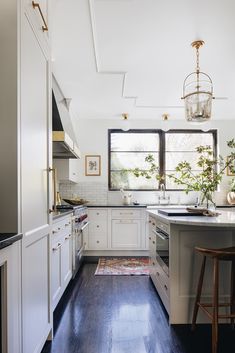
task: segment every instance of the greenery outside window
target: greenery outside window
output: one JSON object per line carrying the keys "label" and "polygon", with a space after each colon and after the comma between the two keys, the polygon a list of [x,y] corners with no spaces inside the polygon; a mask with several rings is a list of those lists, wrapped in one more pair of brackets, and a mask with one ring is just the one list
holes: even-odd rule
{"label": "greenery outside window", "polygon": [[[166,132],[159,130],[130,130],[126,132],[122,130],[115,130],[111,129],[109,132],[109,190],[120,190],[121,187],[127,190],[159,190],[159,184],[154,178],[148,179],[141,177],[136,178],[131,172],[123,172],[123,170],[138,168],[142,170],[147,170],[150,166],[145,160],[146,156],[153,155],[155,162],[159,167],[160,172],[163,176],[174,173],[176,165],[181,161],[188,161],[192,166],[197,157],[196,147],[200,145],[209,145],[213,147],[214,154],[216,155],[217,137],[217,131],[215,130],[204,132],[200,130],[170,130]],[[172,179],[165,177],[165,185],[167,190],[180,190],[180,186],[175,184]],[[197,172],[196,165],[194,171]]]}

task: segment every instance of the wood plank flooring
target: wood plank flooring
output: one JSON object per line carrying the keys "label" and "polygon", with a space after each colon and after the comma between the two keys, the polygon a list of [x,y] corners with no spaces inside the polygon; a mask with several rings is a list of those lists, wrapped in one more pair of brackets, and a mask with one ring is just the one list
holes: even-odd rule
{"label": "wood plank flooring", "polygon": [[[193,334],[190,330],[190,325],[183,325],[169,326],[167,315],[155,290],[148,276],[94,276],[96,264],[85,264],[76,277],[71,283],[65,293],[54,314],[54,340],[45,344],[42,353],[211,353],[211,325],[199,325]],[[235,353],[235,331],[228,325],[224,325],[219,331],[219,353]]]}

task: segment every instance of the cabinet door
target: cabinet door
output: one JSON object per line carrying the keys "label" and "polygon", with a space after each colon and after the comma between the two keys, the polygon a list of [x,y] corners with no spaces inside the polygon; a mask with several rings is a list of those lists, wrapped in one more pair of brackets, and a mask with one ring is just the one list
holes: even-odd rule
{"label": "cabinet door", "polygon": [[41,48],[32,28],[28,18],[24,12],[21,23],[21,92],[21,122],[21,137],[21,174],[21,222],[24,235],[22,243],[22,296],[23,346],[23,353],[39,352],[43,345],[51,329],[50,290],[49,282],[50,276],[50,234],[51,230],[49,212],[49,187],[48,164],[50,160],[49,149],[50,103],[50,93],[49,63]]}
{"label": "cabinet door", "polygon": [[111,245],[112,249],[128,249],[126,250],[140,249],[141,247],[141,230],[140,226],[141,222],[140,220],[112,220],[112,224]]}
{"label": "cabinet door", "polygon": [[[30,15],[31,21],[34,25],[35,29],[40,33],[39,35],[40,39],[46,39],[48,42],[50,30],[49,15],[49,0],[34,0],[34,2],[36,6],[33,6],[33,4],[32,0],[24,0],[25,11]],[[48,29],[49,30],[44,30],[45,28],[45,22]],[[39,9],[40,6],[40,11]]]}
{"label": "cabinet door", "polygon": [[69,234],[65,236],[64,239],[61,249],[61,277],[62,285],[63,289],[65,289],[72,276],[72,239],[71,234]]}
{"label": "cabinet door", "polygon": [[52,305],[53,309],[55,308],[60,298],[62,288],[61,273],[61,242],[58,241],[52,245],[51,266],[51,283],[52,301]]}

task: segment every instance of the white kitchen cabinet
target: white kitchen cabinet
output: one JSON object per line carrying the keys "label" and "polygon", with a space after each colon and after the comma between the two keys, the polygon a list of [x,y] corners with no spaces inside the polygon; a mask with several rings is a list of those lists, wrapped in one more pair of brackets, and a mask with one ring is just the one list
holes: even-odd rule
{"label": "white kitchen cabinet", "polygon": [[89,232],[87,238],[86,250],[106,250],[108,247],[108,210],[106,209],[89,209],[88,212],[88,217],[90,222],[88,228],[89,226]]}
{"label": "white kitchen cabinet", "polygon": [[145,209],[139,209],[127,207],[115,208],[110,207],[106,208],[88,208],[89,226],[89,232],[86,238],[85,250],[87,255],[111,255],[115,253],[117,255],[132,255],[136,254],[141,255],[147,255],[148,247],[148,243],[146,237],[146,214]]}
{"label": "white kitchen cabinet", "polygon": [[[21,80],[20,84],[21,92],[21,202],[22,211],[21,216],[22,229],[24,236],[22,242],[22,312],[23,334],[23,353],[40,352],[52,328],[52,318],[50,304],[50,237],[51,229],[49,211],[50,206],[49,177],[49,171],[50,152],[49,129],[51,122],[50,105],[50,58],[42,48],[37,33],[33,29],[33,23],[27,12],[23,11],[21,22]],[[35,326],[35,317],[37,322]]]}
{"label": "white kitchen cabinet", "polygon": [[53,162],[54,168],[56,168],[56,173],[58,182],[59,181],[70,181],[76,183],[80,182],[79,181],[78,174],[79,168],[79,164],[78,159],[54,159]]}
{"label": "white kitchen cabinet", "polygon": [[68,284],[72,277],[72,235],[71,220],[71,216],[67,216],[58,219],[53,222],[52,231],[51,262],[51,285],[52,305],[52,309],[54,310],[65,290]]}
{"label": "white kitchen cabinet", "polygon": [[1,282],[1,304],[2,302],[1,317],[2,322],[1,329],[1,346],[0,351],[4,353],[21,353],[21,329],[20,325],[21,319],[21,241],[18,241],[13,244],[5,248],[0,250],[0,260]]}
{"label": "white kitchen cabinet", "polygon": [[118,220],[112,220],[111,243],[111,245],[112,249],[123,250],[133,250],[140,249],[141,247],[141,227],[140,220],[125,219],[122,219]]}
{"label": "white kitchen cabinet", "polygon": [[[52,318],[50,304],[50,250],[51,216],[48,211],[51,206],[50,194],[51,186],[51,178],[48,168],[52,166],[51,147],[51,108],[51,74],[49,45],[48,36],[43,32],[36,19],[31,14],[26,2],[11,0],[1,0],[0,7],[1,38],[0,36],[1,55],[0,82],[0,112],[3,122],[0,133],[1,147],[0,158],[2,170],[1,171],[0,182],[4,190],[2,194],[2,202],[7,212],[1,209],[1,232],[22,232],[21,263],[22,274],[21,281],[21,328],[22,343],[13,351],[9,349],[8,353],[39,353],[52,329]],[[5,155],[1,152],[5,150]],[[32,10],[32,1],[30,5]]]}
{"label": "white kitchen cabinet", "polygon": [[49,21],[50,4],[50,0],[35,0],[34,3],[34,7],[33,5],[33,1],[31,0],[23,0],[24,11],[26,11],[28,16],[30,17],[30,21],[32,25],[36,31],[39,31],[39,40],[46,43],[46,45],[49,45],[50,25],[51,25]]}

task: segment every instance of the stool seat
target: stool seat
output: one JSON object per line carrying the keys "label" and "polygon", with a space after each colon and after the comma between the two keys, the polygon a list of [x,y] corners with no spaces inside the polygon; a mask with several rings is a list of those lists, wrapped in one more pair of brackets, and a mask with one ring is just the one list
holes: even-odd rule
{"label": "stool seat", "polygon": [[215,249],[207,248],[195,247],[195,250],[205,255],[205,256],[216,257],[219,259],[226,261],[232,261],[235,256],[235,247],[231,247]]}
{"label": "stool seat", "polygon": [[[195,247],[195,250],[203,255],[201,270],[199,279],[192,320],[192,329],[194,330],[196,325],[196,321],[199,308],[211,319],[212,323],[212,353],[217,353],[218,339],[218,319],[230,319],[234,328],[235,310],[235,247],[231,247],[215,249],[198,247]],[[219,261],[231,261],[232,264],[231,269],[231,282],[230,299],[230,303],[219,303]],[[201,296],[207,256],[213,260],[213,294],[212,303],[201,303]],[[230,307],[230,314],[219,315],[219,307]],[[207,308],[213,309],[211,313]]]}

